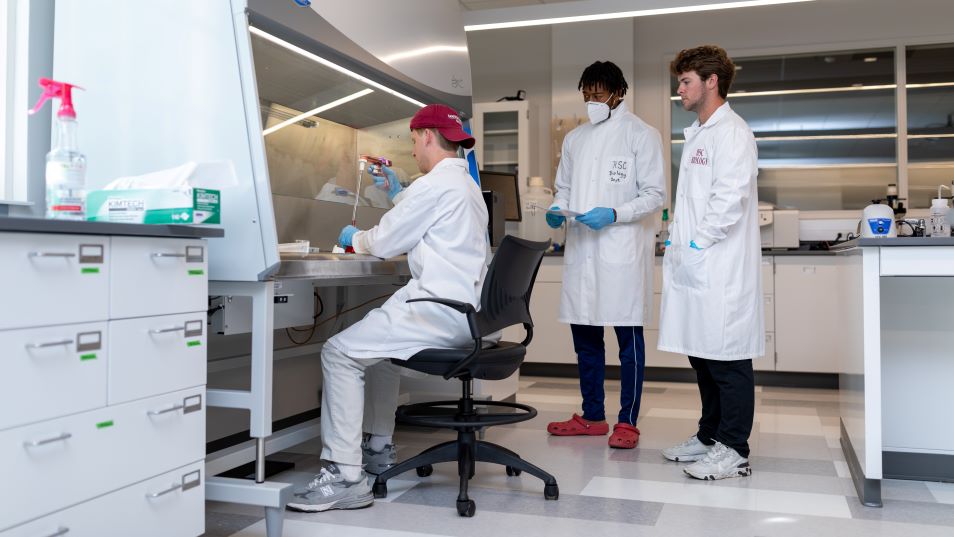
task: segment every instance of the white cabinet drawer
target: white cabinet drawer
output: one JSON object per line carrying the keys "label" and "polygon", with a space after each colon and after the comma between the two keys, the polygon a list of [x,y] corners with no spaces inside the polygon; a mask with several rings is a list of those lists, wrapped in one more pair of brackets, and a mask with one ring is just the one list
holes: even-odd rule
{"label": "white cabinet drawer", "polygon": [[0,309],[0,330],[17,328],[54,325],[106,320],[108,316],[109,294],[109,237],[28,233],[2,233],[0,237],[0,280],[4,307]]}
{"label": "white cabinet drawer", "polygon": [[0,537],[50,537],[54,536],[79,537],[133,536],[142,537],[198,536],[204,532],[204,464],[200,461],[70,508],[55,513],[0,533]]}
{"label": "white cabinet drawer", "polygon": [[0,432],[0,460],[5,461],[4,488],[16,494],[4,494],[4,503],[0,513],[0,528],[6,528],[53,512],[204,458],[205,450],[205,426],[204,387],[96,410]]}
{"label": "white cabinet drawer", "polygon": [[109,351],[110,355],[108,401],[110,405],[206,384],[206,311],[192,313],[130,319],[109,322]]}
{"label": "white cabinet drawer", "polygon": [[0,416],[0,430],[12,427],[105,406],[107,389],[107,322],[100,322],[29,329],[0,331],[0,362],[3,372],[0,376]]}
{"label": "white cabinet drawer", "polygon": [[174,239],[131,237],[112,237],[110,318],[116,319],[180,313],[207,309],[208,286],[207,281],[207,248],[204,241],[195,239]]}

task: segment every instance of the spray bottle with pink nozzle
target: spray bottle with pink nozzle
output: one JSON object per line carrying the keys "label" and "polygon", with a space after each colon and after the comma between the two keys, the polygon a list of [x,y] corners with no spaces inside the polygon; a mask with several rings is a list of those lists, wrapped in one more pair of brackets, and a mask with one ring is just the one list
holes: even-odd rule
{"label": "spray bottle with pink nozzle", "polygon": [[78,150],[76,113],[72,101],[72,89],[78,86],[41,77],[39,83],[44,92],[30,114],[36,113],[46,101],[52,98],[60,99],[61,104],[56,115],[55,129],[52,147],[46,158],[46,218],[82,221],[85,217],[85,204],[86,196],[85,183],[86,157]]}

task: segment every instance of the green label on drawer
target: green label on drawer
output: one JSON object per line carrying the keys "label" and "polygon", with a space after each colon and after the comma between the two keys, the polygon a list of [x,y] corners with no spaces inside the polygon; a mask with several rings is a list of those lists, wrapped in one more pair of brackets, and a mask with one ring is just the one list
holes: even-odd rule
{"label": "green label on drawer", "polygon": [[187,343],[187,347],[193,347],[200,346],[202,342],[198,341],[188,341]]}
{"label": "green label on drawer", "polygon": [[101,270],[97,267],[84,267],[82,268],[81,269],[81,274],[99,274]]}
{"label": "green label on drawer", "polygon": [[187,271],[190,276],[197,276],[204,275],[204,270],[202,269],[191,269]]}
{"label": "green label on drawer", "polygon": [[111,427],[115,424],[113,420],[109,420],[107,421],[100,422],[96,424],[97,429],[102,429],[106,428]]}
{"label": "green label on drawer", "polygon": [[80,355],[80,359],[81,361],[94,360],[98,357],[95,353],[88,353],[90,354],[86,354]]}

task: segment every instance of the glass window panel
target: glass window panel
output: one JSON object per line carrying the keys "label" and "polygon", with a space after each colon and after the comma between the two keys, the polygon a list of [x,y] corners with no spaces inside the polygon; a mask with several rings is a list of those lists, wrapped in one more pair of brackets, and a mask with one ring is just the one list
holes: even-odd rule
{"label": "glass window panel", "polygon": [[911,47],[907,48],[907,95],[909,179],[909,208],[929,208],[931,198],[936,197],[938,184],[950,184],[954,176],[954,45]]}
{"label": "glass window panel", "polygon": [[[759,195],[761,200],[804,210],[831,210],[859,208],[884,195],[887,184],[896,183],[896,134],[894,50],[872,50],[772,57],[734,59],[738,70],[729,98],[732,108],[746,120],[756,136],[759,153]],[[695,114],[683,110],[678,100],[673,100],[671,109],[673,150],[673,196],[675,192],[684,128],[695,120]],[[676,84],[673,78],[671,88],[675,97]]]}

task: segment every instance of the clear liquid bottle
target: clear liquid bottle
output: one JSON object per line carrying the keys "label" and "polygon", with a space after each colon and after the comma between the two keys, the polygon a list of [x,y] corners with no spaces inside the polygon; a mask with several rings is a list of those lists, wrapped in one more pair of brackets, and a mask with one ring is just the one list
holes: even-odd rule
{"label": "clear liquid bottle", "polygon": [[951,228],[947,218],[949,210],[947,198],[938,198],[932,199],[929,221],[929,229],[932,237],[951,237]]}
{"label": "clear liquid bottle", "polygon": [[660,231],[658,237],[658,244],[661,249],[665,249],[666,243],[669,239],[670,234],[668,229],[669,221],[668,209],[663,209],[662,219],[662,223]]}
{"label": "clear liquid bottle", "polygon": [[36,113],[47,99],[55,98],[60,99],[61,104],[56,115],[54,137],[51,151],[47,154],[45,174],[46,186],[46,217],[51,219],[78,220],[85,220],[86,190],[85,185],[86,157],[79,151],[77,137],[78,125],[71,92],[75,85],[42,78],[39,83],[44,90],[40,100],[30,113]]}

